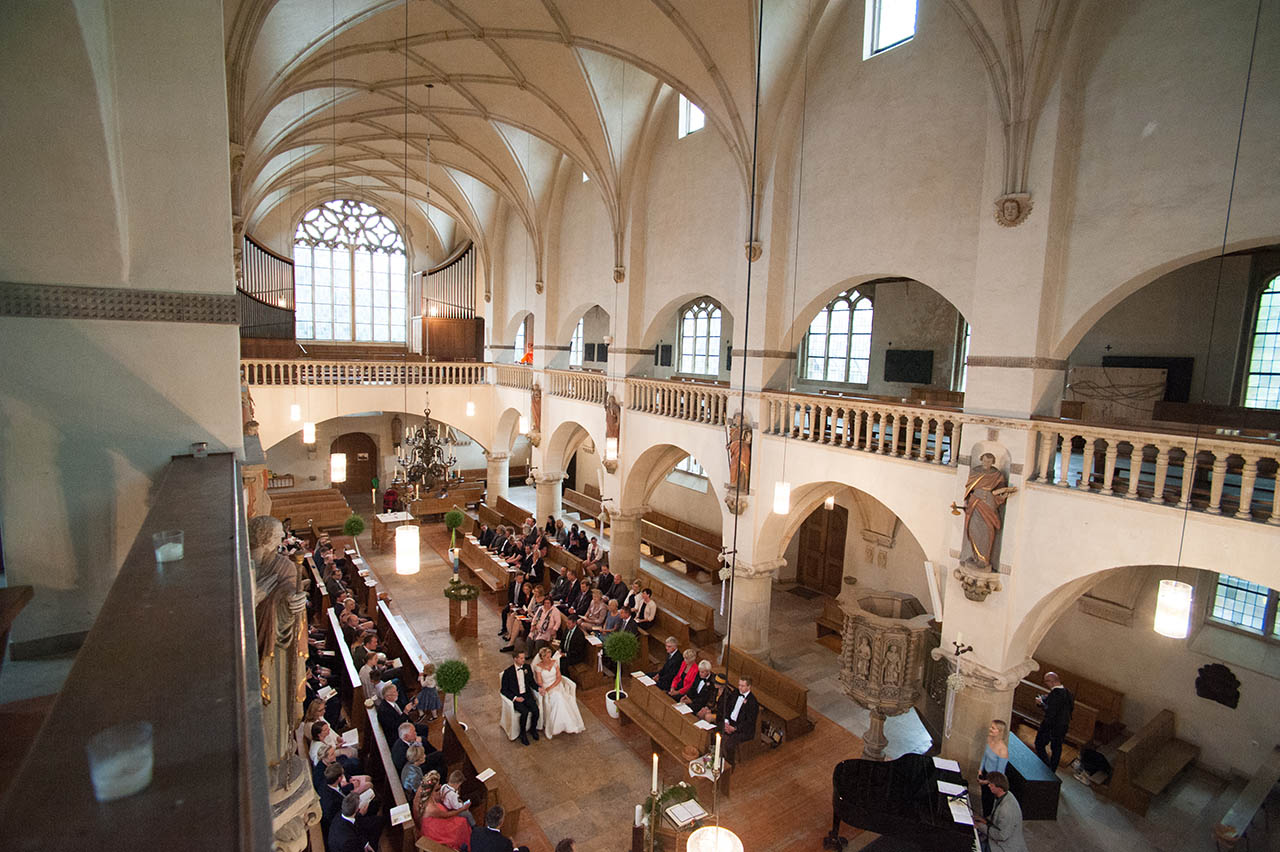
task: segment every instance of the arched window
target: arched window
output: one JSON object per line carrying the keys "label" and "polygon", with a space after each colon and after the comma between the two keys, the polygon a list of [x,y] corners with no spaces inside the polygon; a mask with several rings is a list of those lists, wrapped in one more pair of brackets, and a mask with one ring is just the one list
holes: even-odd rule
{"label": "arched window", "polygon": [[803,368],[802,378],[819,381],[864,384],[868,383],[873,311],[871,299],[852,288],[838,295],[812,320],[805,338],[801,355]]}
{"label": "arched window", "polygon": [[718,376],[720,372],[720,359],[722,310],[720,306],[708,299],[702,299],[687,306],[681,314],[680,335],[680,373]]}
{"label": "arched window", "polygon": [[296,336],[301,339],[404,343],[406,336],[406,292],[407,260],[404,243],[394,223],[374,207],[356,200],[333,200],[308,211],[297,228],[294,247],[296,320]]}
{"label": "arched window", "polygon": [[513,350],[514,350],[514,360],[518,362],[522,359],[525,353],[527,333],[528,317],[526,316],[517,327],[515,335]]}
{"label": "arched window", "polygon": [[1245,387],[1244,406],[1267,409],[1280,409],[1280,275],[1272,278],[1267,287],[1260,295],[1255,322]]}
{"label": "arched window", "polygon": [[583,365],[584,349],[584,318],[580,318],[573,332],[570,343],[569,365],[572,367],[580,367]]}

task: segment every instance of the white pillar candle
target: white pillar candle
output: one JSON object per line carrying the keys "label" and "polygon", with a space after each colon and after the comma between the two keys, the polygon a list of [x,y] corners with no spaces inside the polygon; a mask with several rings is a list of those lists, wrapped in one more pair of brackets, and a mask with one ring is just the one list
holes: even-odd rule
{"label": "white pillar candle", "polygon": [[657,753],[653,753],[652,758],[652,772],[651,791],[655,796],[658,792],[658,774],[659,756]]}
{"label": "white pillar candle", "polygon": [[720,770],[721,752],[721,733],[717,732],[715,736],[715,740],[714,755],[712,765],[713,770]]}
{"label": "white pillar candle", "polygon": [[642,825],[643,815],[643,806],[638,803],[635,807],[635,821],[634,826],[639,827]]}

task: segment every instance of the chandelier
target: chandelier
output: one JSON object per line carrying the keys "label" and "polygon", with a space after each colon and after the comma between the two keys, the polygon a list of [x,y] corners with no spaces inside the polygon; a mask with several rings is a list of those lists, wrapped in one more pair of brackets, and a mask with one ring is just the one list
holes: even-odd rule
{"label": "chandelier", "polygon": [[456,463],[456,457],[451,453],[452,439],[445,426],[445,437],[441,437],[440,430],[430,423],[429,393],[424,410],[424,425],[407,428],[404,440],[397,456],[397,463],[404,472],[406,481],[411,485],[418,485],[427,490],[445,482],[451,469]]}

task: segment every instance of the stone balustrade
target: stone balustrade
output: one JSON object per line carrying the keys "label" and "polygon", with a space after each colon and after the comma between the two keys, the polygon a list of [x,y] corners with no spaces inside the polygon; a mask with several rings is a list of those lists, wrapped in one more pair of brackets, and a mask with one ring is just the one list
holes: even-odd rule
{"label": "stone balustrade", "polygon": [[766,392],[759,395],[763,401],[763,433],[771,435],[787,435],[795,439],[934,464],[955,465],[957,459],[951,448],[958,445],[960,425],[964,416],[958,412],[915,407],[877,400]]}
{"label": "stone balustrade", "polygon": [[489,365],[482,363],[295,360],[247,359],[241,361],[241,380],[249,386],[279,385],[320,386],[474,385],[487,383],[486,371]]}
{"label": "stone balustrade", "polygon": [[603,404],[607,394],[607,383],[605,375],[597,373],[572,370],[557,370],[547,369],[545,371],[548,392],[555,396],[583,401],[595,404]]}
{"label": "stone balustrade", "polygon": [[1036,440],[1035,466],[1030,479],[1047,485],[1221,515],[1280,524],[1280,503],[1276,499],[1276,473],[1280,450],[1275,441],[1245,438],[1217,433],[1185,434],[1160,433],[1133,426],[1098,426],[1059,420],[1033,423]]}
{"label": "stone balustrade", "polygon": [[532,390],[533,380],[533,370],[529,366],[513,364],[495,364],[496,383],[501,386],[528,390]]}
{"label": "stone balustrade", "polygon": [[723,426],[728,415],[730,388],[689,382],[627,378],[626,383],[627,409],[692,422]]}

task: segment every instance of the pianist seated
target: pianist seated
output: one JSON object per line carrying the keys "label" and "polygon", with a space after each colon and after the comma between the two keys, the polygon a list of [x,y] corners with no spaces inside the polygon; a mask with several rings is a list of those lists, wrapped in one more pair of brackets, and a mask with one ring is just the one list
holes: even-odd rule
{"label": "pianist seated", "polygon": [[984,848],[988,852],[1028,852],[1023,833],[1023,819],[1020,805],[1009,791],[1009,781],[1003,772],[989,772],[981,783],[990,791],[994,798],[991,814],[988,818],[974,817]]}

